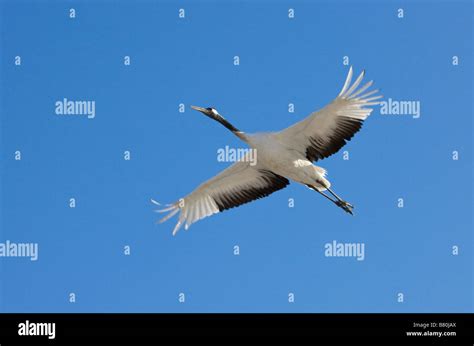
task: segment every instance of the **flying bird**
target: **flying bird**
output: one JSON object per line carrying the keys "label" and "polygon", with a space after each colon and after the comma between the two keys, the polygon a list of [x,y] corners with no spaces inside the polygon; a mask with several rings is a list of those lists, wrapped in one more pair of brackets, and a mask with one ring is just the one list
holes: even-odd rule
{"label": "flying bird", "polygon": [[[383,95],[377,95],[379,90],[368,91],[374,82],[372,80],[359,88],[365,74],[364,70],[352,84],[353,71],[351,66],[346,79],[338,96],[329,104],[322,109],[311,113],[308,117],[281,131],[250,134],[241,131],[232,125],[214,108],[191,107],[221,124],[257,152],[257,162],[252,164],[245,159],[237,162],[202,184],[187,196],[156,211],[161,213],[168,212],[159,222],[164,222],[179,213],[178,221],[173,231],[174,236],[184,223],[186,230],[193,223],[201,219],[269,195],[287,186],[290,180],[304,185],[320,194],[349,214],[353,214],[353,205],[340,198],[331,188],[331,184],[326,177],[328,172],[312,163],[326,158],[337,152],[361,129],[363,122],[372,112],[371,106],[378,105]],[[152,199],[153,204],[162,205]]]}

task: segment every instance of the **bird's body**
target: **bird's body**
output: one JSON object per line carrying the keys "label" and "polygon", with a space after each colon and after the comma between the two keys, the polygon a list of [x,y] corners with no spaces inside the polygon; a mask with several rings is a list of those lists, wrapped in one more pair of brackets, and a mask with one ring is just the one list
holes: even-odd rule
{"label": "bird's body", "polygon": [[[184,223],[186,229],[197,220],[266,196],[287,186],[290,180],[302,184],[319,193],[352,215],[353,206],[340,198],[330,189],[331,184],[326,177],[326,170],[313,164],[313,162],[323,159],[337,152],[361,127],[363,122],[373,109],[365,107],[377,104],[382,96],[373,96],[378,90],[363,93],[372,85],[372,81],[357,89],[365,73],[363,72],[351,86],[352,68],[350,68],[346,81],[340,93],[333,102],[299,122],[279,132],[270,132],[247,134],[237,129],[226,120],[214,108],[191,107],[220,123],[249,145],[257,154],[257,161],[255,165],[245,160],[237,162],[201,185],[186,197],[157,212],[170,212],[159,222],[163,222],[181,211],[177,224],[173,231],[174,235]],[[335,199],[323,192],[328,191]],[[152,200],[156,204],[160,204]]]}
{"label": "bird's body", "polygon": [[279,137],[277,133],[258,133],[248,136],[247,144],[258,153],[258,163],[261,168],[269,170],[279,175],[296,182],[307,185],[319,184],[320,181],[327,181],[324,177],[326,171],[322,168],[314,165],[302,154],[289,146]]}

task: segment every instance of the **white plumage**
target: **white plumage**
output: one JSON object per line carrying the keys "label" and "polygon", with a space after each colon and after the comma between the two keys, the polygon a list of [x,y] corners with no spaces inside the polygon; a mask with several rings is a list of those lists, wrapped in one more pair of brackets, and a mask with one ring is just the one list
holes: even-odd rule
{"label": "white plumage", "polygon": [[[311,163],[335,154],[361,128],[363,121],[373,112],[371,107],[380,103],[381,95],[374,96],[379,90],[366,91],[373,85],[372,80],[361,87],[359,86],[364,77],[364,72],[351,84],[353,71],[351,66],[341,92],[332,102],[322,109],[312,113],[305,119],[279,132],[267,133],[247,134],[237,129],[226,120],[213,108],[192,107],[225,126],[257,152],[257,162],[254,166],[245,161],[235,163],[216,176],[202,184],[187,196],[157,212],[170,212],[159,222],[164,222],[179,212],[178,221],[173,231],[174,236],[184,223],[186,229],[194,222],[224,210],[232,208],[266,196],[287,186],[291,180],[301,183],[318,192],[352,215],[353,206],[340,198],[330,188],[331,184],[326,178],[326,170]],[[327,189],[335,199],[324,193]],[[151,200],[155,204],[160,205],[157,201]]]}

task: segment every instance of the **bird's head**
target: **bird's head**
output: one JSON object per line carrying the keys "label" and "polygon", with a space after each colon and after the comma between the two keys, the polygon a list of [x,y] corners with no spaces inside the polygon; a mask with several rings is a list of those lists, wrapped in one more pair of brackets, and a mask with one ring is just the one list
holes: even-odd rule
{"label": "bird's head", "polygon": [[223,116],[219,114],[217,110],[211,107],[205,108],[195,106],[191,106],[191,108],[200,112],[212,119],[215,120],[220,123],[224,126],[231,131],[235,133],[243,133],[240,131],[227,121]]}
{"label": "bird's head", "polygon": [[196,106],[191,106],[191,108],[198,111],[211,118],[215,120],[218,118],[222,118],[215,108],[211,108],[213,107],[204,108]]}

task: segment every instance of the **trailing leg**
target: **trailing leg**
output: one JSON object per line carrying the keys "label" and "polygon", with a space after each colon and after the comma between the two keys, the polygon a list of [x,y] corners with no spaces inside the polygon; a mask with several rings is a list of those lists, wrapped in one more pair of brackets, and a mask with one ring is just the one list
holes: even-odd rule
{"label": "trailing leg", "polygon": [[325,188],[337,199],[335,200],[333,199],[329,196],[324,193],[313,186],[309,185],[306,185],[310,188],[314,190],[323,196],[328,199],[339,207],[341,208],[348,213],[352,215],[353,215],[353,210],[354,206],[351,204],[343,200],[329,188]]}
{"label": "trailing leg", "polygon": [[344,210],[352,215],[353,215],[353,210],[354,206],[351,204],[343,200],[335,193],[329,188],[326,189],[337,199],[337,202],[334,203]]}

